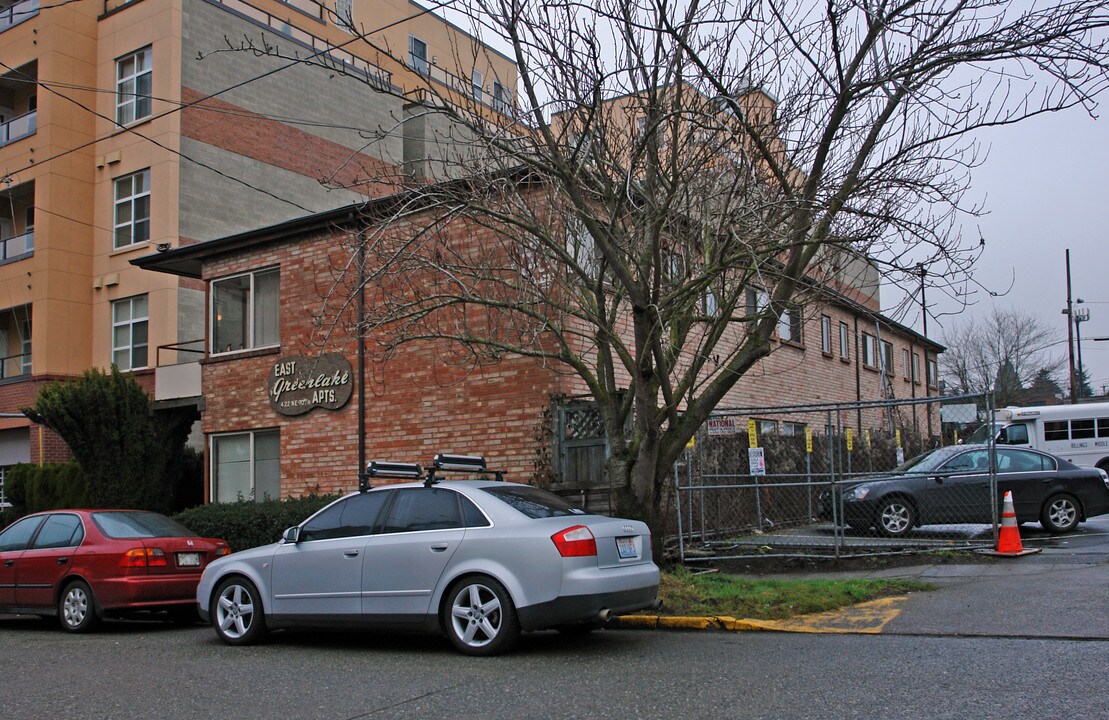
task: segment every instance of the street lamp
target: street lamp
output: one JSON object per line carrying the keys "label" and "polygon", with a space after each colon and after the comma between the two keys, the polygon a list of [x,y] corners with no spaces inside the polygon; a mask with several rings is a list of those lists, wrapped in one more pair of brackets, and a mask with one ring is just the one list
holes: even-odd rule
{"label": "street lamp", "polygon": [[[1080,324],[1090,319],[1090,312],[1088,307],[1082,307],[1073,309],[1073,317],[1075,325],[1078,365],[1078,381],[1076,389],[1078,397],[1081,398],[1083,393],[1083,385],[1086,380],[1083,367]],[[1085,300],[1078,298],[1075,304],[1083,304]]]}

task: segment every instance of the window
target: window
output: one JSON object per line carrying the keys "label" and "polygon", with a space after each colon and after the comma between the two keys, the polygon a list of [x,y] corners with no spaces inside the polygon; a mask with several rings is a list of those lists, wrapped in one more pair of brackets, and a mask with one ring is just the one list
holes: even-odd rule
{"label": "window", "polygon": [[542,489],[509,483],[491,488],[485,488],[484,492],[500,500],[526,516],[533,519],[552,517],[562,517],[587,514],[585,511],[573,505],[561,497]]}
{"label": "window", "polygon": [[347,31],[353,31],[354,28],[352,4],[353,0],[336,0],[335,5],[336,21],[336,25],[340,28]]}
{"label": "window", "polygon": [[788,422],[782,422],[782,434],[785,436],[803,436],[806,429],[806,423]]}
{"label": "window", "polygon": [[1049,441],[1068,440],[1070,437],[1068,421],[1052,421],[1044,423],[1044,431],[1045,441]]}
{"label": "window", "polygon": [[1005,437],[1004,444],[1021,445],[1030,443],[1027,426],[1023,424],[1008,425],[1005,429]]}
{"label": "window", "polygon": [[479,102],[483,101],[483,76],[481,72],[475,69],[472,71],[471,84],[471,91],[473,98]]}
{"label": "window", "polygon": [[300,531],[299,541],[307,541],[360,536],[373,534],[378,516],[391,495],[387,490],[356,495],[336,503],[321,511],[304,524]]}
{"label": "window", "polygon": [[0,552],[25,549],[31,538],[43,520],[43,515],[22,519],[13,524],[0,533]]}
{"label": "window", "polygon": [[903,349],[903,366],[904,378],[908,381],[911,377],[911,366],[910,351],[907,349]]}
{"label": "window", "polygon": [[112,302],[113,343],[112,352],[112,362],[121,370],[130,370],[148,367],[148,307],[146,294]]}
{"label": "window", "polygon": [[716,316],[719,310],[719,302],[716,294],[711,287],[705,289],[702,299],[702,308],[705,315],[711,317]]}
{"label": "window", "polygon": [[427,57],[427,44],[420,39],[413,36],[409,36],[409,66],[417,72],[425,76],[430,74],[430,67]]}
{"label": "window", "polygon": [[769,296],[765,291],[753,288],[748,288],[746,292],[746,312],[749,319],[754,319],[756,315],[766,310],[769,305]]}
{"label": "window", "polygon": [[937,361],[934,359],[928,359],[926,366],[928,387],[938,388],[938,370]]}
{"label": "window", "polygon": [[920,357],[919,353],[913,353],[912,358],[912,363],[911,378],[913,383],[919,385],[921,382],[920,367]]}
{"label": "window", "polygon": [[66,513],[50,514],[35,539],[31,549],[49,549],[73,547],[79,545],[84,536],[83,527],[78,516]]}
{"label": "window", "polygon": [[114,183],[114,248],[117,249],[148,241],[150,237],[150,171],[147,169],[133,174],[117,178]]}
{"label": "window", "polygon": [[266,430],[212,436],[211,442],[213,497],[216,502],[235,502],[245,498],[258,501],[280,498],[279,432],[275,430]]}
{"label": "window", "polygon": [[789,342],[798,344],[802,343],[802,319],[800,310],[795,307],[790,307],[785,309],[779,319],[778,331],[780,340],[784,342]]}
{"label": "window", "polygon": [[512,115],[512,104],[511,104],[508,90],[505,86],[495,81],[493,85],[493,106],[496,111],[506,115]]}
{"label": "window", "polygon": [[841,358],[845,360],[850,359],[849,330],[847,323],[841,322],[839,325],[839,353]]}
{"label": "window", "polygon": [[590,277],[595,278],[601,266],[602,260],[594,238],[583,222],[576,218],[569,218],[566,224],[566,250],[575,263]]}
{"label": "window", "polygon": [[116,99],[116,122],[123,127],[151,116],[152,68],[152,47],[146,47],[117,60]]}
{"label": "window", "polygon": [[1036,453],[1021,450],[1009,449],[998,449],[997,454],[997,470],[1002,473],[1017,472],[1047,471],[1055,470],[1055,463],[1050,457]]}
{"label": "window", "polygon": [[823,353],[827,355],[831,355],[832,351],[831,327],[832,323],[830,316],[821,315],[821,348]]}
{"label": "window", "polygon": [[32,204],[25,208],[24,241],[23,252],[32,252],[34,248],[35,207]]}
{"label": "window", "polygon": [[1097,436],[1100,438],[1109,437],[1109,418],[1097,418]]}
{"label": "window", "polygon": [[775,434],[778,430],[778,422],[775,420],[759,419],[755,419],[757,430],[757,434],[760,435]]}
{"label": "window", "polygon": [[[31,333],[32,327],[32,323],[30,318],[24,318],[21,324],[22,331],[21,340],[21,374],[27,374],[31,373],[32,367],[32,337]],[[4,374],[0,372],[0,378]]]}
{"label": "window", "polygon": [[894,361],[894,353],[892,343],[886,341],[882,341],[883,361],[883,372],[888,376],[893,376],[895,372]]}
{"label": "window", "polygon": [[272,268],[212,282],[212,353],[222,353],[278,345],[280,341],[279,330],[279,268]]}
{"label": "window", "polygon": [[1077,419],[1070,422],[1071,439],[1089,439],[1095,437],[1095,419]]}
{"label": "window", "polygon": [[874,336],[864,332],[861,351],[863,365],[870,368],[877,368],[877,354],[876,339]]}
{"label": "window", "polygon": [[387,533],[410,532],[449,529],[464,527],[458,493],[446,489],[426,487],[398,490],[384,523],[383,532]]}

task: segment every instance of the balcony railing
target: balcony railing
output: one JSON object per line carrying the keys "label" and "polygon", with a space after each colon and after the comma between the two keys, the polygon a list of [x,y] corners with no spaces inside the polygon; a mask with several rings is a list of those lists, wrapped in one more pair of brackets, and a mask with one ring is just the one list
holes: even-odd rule
{"label": "balcony railing", "polygon": [[40,0],[25,0],[13,4],[0,10],[0,33],[11,27],[31,18],[38,14],[40,7]]}
{"label": "balcony railing", "polygon": [[0,123],[0,147],[19,140],[35,133],[37,124],[37,110],[33,110],[29,112],[5,122]]}
{"label": "balcony railing", "polygon": [[12,355],[0,358],[0,380],[4,380],[29,375],[31,371],[31,353],[23,353],[25,354]]}
{"label": "balcony railing", "polygon": [[[156,351],[155,388],[155,400],[159,401],[198,397],[202,394],[200,361],[206,355],[204,339],[167,344],[159,346]],[[163,351],[176,352],[175,363],[163,365],[162,356]],[[188,359],[182,359],[184,353]]]}
{"label": "balcony railing", "polygon": [[0,240],[0,262],[4,262],[10,260],[24,257],[33,253],[34,247],[34,232],[30,231],[22,234]]}

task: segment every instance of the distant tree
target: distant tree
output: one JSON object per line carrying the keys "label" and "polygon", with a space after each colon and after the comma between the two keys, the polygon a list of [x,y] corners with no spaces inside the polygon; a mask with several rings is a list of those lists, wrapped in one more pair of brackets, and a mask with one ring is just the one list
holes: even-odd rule
{"label": "distant tree", "polygon": [[1084,365],[1076,370],[1076,379],[1078,398],[1089,398],[1095,395],[1090,384],[1089,372],[1087,367]]}
{"label": "distant tree", "polygon": [[1059,398],[1063,397],[1064,393],[1062,389],[1053,377],[1053,372],[1047,368],[1041,368],[1031,383],[1027,388],[1025,393],[1026,397],[1038,401],[1042,401],[1048,398]]}
{"label": "distant tree", "polygon": [[88,488],[88,502],[95,507],[141,508],[162,511],[173,511],[176,480],[190,429],[196,418],[196,409],[182,408],[153,412],[150,397],[132,376],[122,374],[114,364],[109,373],[90,368],[80,379],[47,384],[40,390],[33,406],[20,410],[31,419],[55,431],[66,442],[84,473]]}
{"label": "distant tree", "polygon": [[1017,308],[995,308],[985,318],[971,318],[944,333],[943,341],[947,349],[940,356],[940,369],[948,387],[956,393],[985,393],[992,390],[996,408],[1019,403],[1024,390],[1038,380],[1047,379],[1062,366],[1063,357],[1054,353],[1061,340],[1060,333],[1036,316]]}

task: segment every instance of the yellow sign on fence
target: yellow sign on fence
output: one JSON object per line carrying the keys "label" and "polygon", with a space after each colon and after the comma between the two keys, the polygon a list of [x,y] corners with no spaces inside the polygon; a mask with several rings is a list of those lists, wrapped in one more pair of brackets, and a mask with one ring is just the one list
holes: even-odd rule
{"label": "yellow sign on fence", "polygon": [[846,432],[846,439],[847,449],[849,452],[853,451],[853,440],[854,436],[853,433],[853,429],[847,427]]}
{"label": "yellow sign on fence", "polygon": [[754,419],[749,419],[747,425],[748,429],[749,443],[749,448],[757,448],[758,444],[756,428],[756,423]]}

